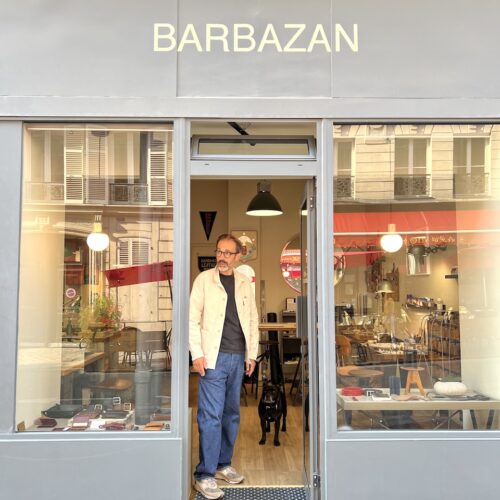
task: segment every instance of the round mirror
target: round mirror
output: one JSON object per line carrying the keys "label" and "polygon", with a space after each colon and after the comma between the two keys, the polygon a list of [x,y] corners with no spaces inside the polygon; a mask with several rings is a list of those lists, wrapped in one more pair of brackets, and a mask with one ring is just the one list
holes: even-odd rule
{"label": "round mirror", "polygon": [[[280,266],[283,278],[287,284],[297,293],[301,293],[301,258],[300,239],[299,235],[295,235],[285,246],[282,251],[280,261]],[[336,285],[343,279],[346,269],[346,257],[341,247],[334,247],[334,285]]]}
{"label": "round mirror", "polygon": [[285,281],[295,292],[300,293],[301,291],[301,259],[300,240],[299,235],[296,235],[286,244],[281,253],[280,264],[282,275]]}

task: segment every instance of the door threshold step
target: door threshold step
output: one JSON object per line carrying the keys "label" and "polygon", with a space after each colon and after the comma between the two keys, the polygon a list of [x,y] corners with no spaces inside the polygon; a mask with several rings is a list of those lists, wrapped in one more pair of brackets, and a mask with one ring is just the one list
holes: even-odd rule
{"label": "door threshold step", "polygon": [[[305,486],[249,486],[237,485],[235,486],[221,487],[225,494],[224,495],[223,500],[306,500]],[[197,493],[196,500],[204,500],[204,497],[199,493]]]}

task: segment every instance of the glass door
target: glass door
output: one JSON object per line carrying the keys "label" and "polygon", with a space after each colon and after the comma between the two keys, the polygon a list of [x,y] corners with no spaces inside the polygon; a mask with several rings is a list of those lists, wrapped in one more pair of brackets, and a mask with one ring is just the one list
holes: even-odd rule
{"label": "glass door", "polygon": [[320,498],[319,481],[319,412],[317,346],[317,312],[316,289],[316,219],[315,196],[315,180],[309,180],[306,185],[301,210],[301,228],[300,232],[301,248],[301,295],[298,301],[298,331],[301,339],[302,355],[302,398],[303,412],[304,474],[304,481],[307,486],[308,498],[315,499]]}

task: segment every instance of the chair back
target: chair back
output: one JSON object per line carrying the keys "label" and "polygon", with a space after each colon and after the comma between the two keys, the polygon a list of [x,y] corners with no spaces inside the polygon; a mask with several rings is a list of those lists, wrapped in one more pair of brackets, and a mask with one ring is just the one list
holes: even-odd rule
{"label": "chair back", "polygon": [[348,337],[341,335],[336,335],[335,338],[337,354],[337,363],[339,366],[343,366],[349,363],[351,358],[352,350],[351,343]]}
{"label": "chair back", "polygon": [[301,339],[296,337],[284,337],[282,340],[282,351],[283,359],[285,360],[290,358],[299,357],[301,356]]}

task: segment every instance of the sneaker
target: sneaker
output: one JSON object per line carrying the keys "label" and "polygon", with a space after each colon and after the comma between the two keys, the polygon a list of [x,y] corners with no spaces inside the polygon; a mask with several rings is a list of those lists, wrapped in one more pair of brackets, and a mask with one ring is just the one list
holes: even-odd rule
{"label": "sneaker", "polygon": [[195,483],[194,488],[203,495],[206,499],[218,499],[223,497],[224,493],[218,486],[214,478],[204,478],[206,479],[196,480]]}
{"label": "sneaker", "polygon": [[223,468],[216,471],[215,478],[223,480],[231,484],[239,484],[244,480],[244,476],[237,472],[232,466],[227,466]]}

